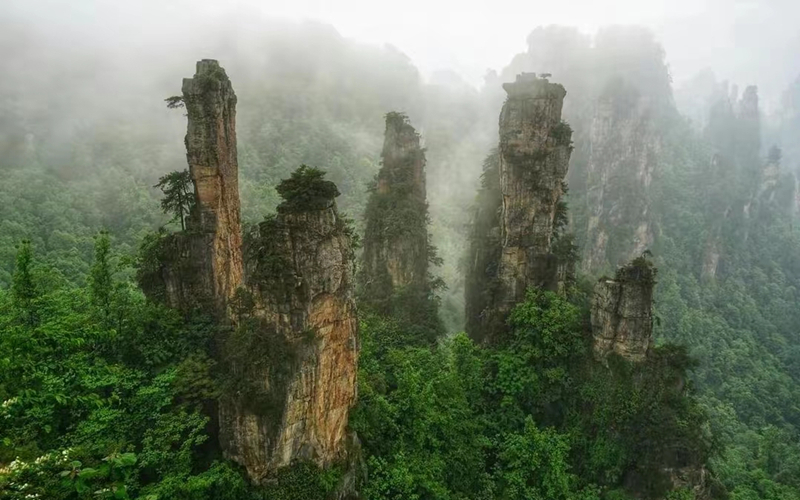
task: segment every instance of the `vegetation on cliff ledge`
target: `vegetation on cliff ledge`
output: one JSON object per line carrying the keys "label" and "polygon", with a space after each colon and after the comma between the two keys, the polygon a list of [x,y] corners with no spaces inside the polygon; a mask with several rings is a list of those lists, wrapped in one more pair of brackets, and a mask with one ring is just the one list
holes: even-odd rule
{"label": "vegetation on cliff ledge", "polygon": [[278,212],[300,212],[326,209],[331,206],[334,199],[341,194],[334,183],[324,179],[326,173],[318,168],[302,165],[293,172],[289,178],[282,181],[277,185],[276,190],[284,200],[278,207]]}

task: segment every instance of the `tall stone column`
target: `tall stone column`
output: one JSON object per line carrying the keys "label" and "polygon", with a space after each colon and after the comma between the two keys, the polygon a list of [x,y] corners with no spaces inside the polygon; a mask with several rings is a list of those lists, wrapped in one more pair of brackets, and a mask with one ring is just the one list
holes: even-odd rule
{"label": "tall stone column", "polygon": [[[558,289],[558,259],[551,251],[558,203],[562,196],[571,150],[571,128],[560,120],[566,90],[562,86],[528,73],[518,75],[515,82],[503,84],[508,96],[500,114],[499,129],[500,133],[498,169],[487,169],[486,175],[499,175],[498,196],[483,195],[487,200],[499,200],[497,228],[489,228],[486,235],[474,235],[471,261],[481,269],[470,269],[467,282],[470,286],[493,291],[488,298],[478,290],[467,290],[467,299],[473,298],[474,304],[467,304],[471,337],[480,340],[489,339],[504,328],[504,318],[514,305],[523,300],[527,289],[534,286],[550,290]],[[499,255],[497,262],[485,262],[488,255]],[[493,208],[480,208],[490,218]],[[484,246],[488,243],[498,248],[477,248],[476,244]],[[488,236],[493,232],[497,233],[496,237]]]}
{"label": "tall stone column", "polygon": [[403,114],[393,112],[386,115],[385,138],[382,153],[382,166],[378,175],[376,188],[370,197],[365,214],[366,226],[364,241],[363,265],[361,276],[364,290],[363,302],[385,313],[390,313],[389,300],[394,292],[409,287],[420,291],[427,286],[428,252],[427,211],[425,177],[425,154],[420,145],[419,135]]}
{"label": "tall stone column", "polygon": [[211,312],[222,328],[215,339],[214,355],[222,389],[218,404],[220,446],[225,455],[243,466],[255,482],[262,482],[278,469],[300,459],[313,461],[323,467],[346,460],[353,441],[346,431],[350,408],[355,404],[358,345],[358,323],[356,315],[352,234],[336,207],[337,187],[318,170],[302,167],[282,184],[284,199],[276,216],[267,218],[244,246],[241,227],[235,118],[236,97],[225,71],[214,60],[201,60],[193,78],[183,80],[183,101],[187,109],[188,127],[185,141],[195,200],[186,230],[154,239],[147,264],[140,269],[138,278],[146,295],[188,314]]}
{"label": "tall stone column", "polygon": [[438,316],[438,303],[434,297],[436,282],[429,274],[429,265],[436,260],[434,248],[429,245],[428,230],[429,219],[426,197],[425,152],[420,143],[420,137],[405,115],[391,111],[386,116],[385,138],[382,153],[382,164],[374,191],[370,195],[365,212],[365,230],[361,270],[359,274],[359,303],[364,309],[395,318],[407,332],[415,332],[405,340],[413,344],[429,344],[435,342],[444,329]]}
{"label": "tall stone column", "polygon": [[188,124],[185,142],[189,167],[195,189],[196,204],[187,225],[189,232],[199,233],[208,237],[203,257],[205,270],[210,276],[211,293],[217,306],[222,311],[243,281],[242,240],[238,186],[238,168],[235,115],[237,99],[228,76],[215,60],[202,60],[197,63],[195,77],[182,80],[183,100],[188,114]]}
{"label": "tall stone column", "polygon": [[[293,206],[282,204],[277,215],[262,223],[248,246],[247,263],[248,287],[235,304],[237,328],[223,348],[224,362],[232,388],[220,397],[220,441],[226,456],[242,464],[255,481],[260,482],[275,470],[299,459],[313,461],[323,467],[347,458],[347,428],[349,410],[355,404],[358,345],[358,325],[354,293],[354,254],[350,235],[332,197],[318,200],[317,206]],[[338,194],[332,182],[320,181],[331,187]]]}

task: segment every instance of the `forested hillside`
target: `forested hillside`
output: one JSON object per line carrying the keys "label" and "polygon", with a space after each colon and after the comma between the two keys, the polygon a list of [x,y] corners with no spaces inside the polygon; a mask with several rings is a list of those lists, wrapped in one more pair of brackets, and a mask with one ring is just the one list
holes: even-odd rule
{"label": "forested hillside", "polygon": [[[320,24],[244,23],[239,31],[212,30],[167,51],[113,58],[111,50],[77,51],[52,46],[34,27],[0,23],[0,177],[0,498],[286,499],[343,497],[356,491],[365,499],[679,498],[800,499],[800,238],[797,177],[800,164],[800,79],[789,83],[778,112],[760,109],[757,88],[742,81],[741,91],[707,73],[673,90],[665,52],[649,32],[638,28],[607,28],[591,38],[567,27],[536,28],[528,37],[528,48],[478,90],[454,81],[426,81],[400,50],[357,43]],[[358,401],[350,412],[348,445],[359,458],[320,469],[313,459],[282,468],[253,487],[246,472],[218,444],[217,402],[229,384],[216,340],[228,330],[208,314],[183,314],[144,296],[137,283],[164,234],[185,232],[181,218],[161,209],[163,175],[185,171],[186,109],[166,106],[202,48],[223,64],[237,96],[238,184],[246,240],[265,243],[275,224],[292,224],[273,215],[319,187],[323,175],[297,167],[318,167],[341,194],[335,204],[354,227],[335,226],[346,238],[382,234],[381,215],[369,210],[391,202],[375,198],[388,115],[417,129],[427,183],[413,231],[425,231],[423,291],[400,317],[367,303],[375,295],[359,295],[360,345]],[[497,120],[505,97],[502,84],[534,70],[567,89],[562,117],[572,130],[564,221],[553,232],[576,244],[575,274],[557,293],[532,289],[509,314],[502,339],[490,346],[463,335],[465,278],[472,216],[496,168]],[[594,359],[589,323],[592,283],[636,258],[657,269],[654,304],[656,345],[646,363]],[[415,321],[413,311],[438,311],[439,318]]]}
{"label": "forested hillside", "polygon": [[[583,255],[582,268],[598,274],[647,249],[653,253],[660,271],[655,300],[660,340],[685,344],[700,363],[694,373],[703,406],[709,411],[712,431],[725,450],[715,462],[719,476],[736,496],[797,495],[798,459],[796,343],[798,339],[795,302],[798,282],[797,167],[793,96],[794,85],[787,90],[779,116],[769,116],[760,111],[757,88],[714,81],[712,73],[688,82],[677,94],[682,116],[674,103],[663,51],[648,33],[638,30],[607,30],[598,34],[593,46],[573,29],[536,29],[528,39],[530,49],[516,58],[509,70],[549,71],[579,94],[564,111],[575,132],[576,151],[569,172],[571,223]],[[610,123],[618,135],[610,137],[612,147],[606,152],[604,128]],[[608,237],[596,237],[607,227]],[[597,260],[599,246],[605,259]]]}

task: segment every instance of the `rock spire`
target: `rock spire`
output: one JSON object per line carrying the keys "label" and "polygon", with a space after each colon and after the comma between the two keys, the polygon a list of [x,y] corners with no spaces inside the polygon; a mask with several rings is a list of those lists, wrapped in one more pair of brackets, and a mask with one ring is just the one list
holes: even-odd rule
{"label": "rock spire", "polygon": [[221,372],[222,393],[218,404],[220,445],[225,455],[241,464],[256,483],[265,480],[278,468],[290,464],[297,459],[311,460],[324,467],[347,458],[349,437],[346,432],[349,411],[355,402],[358,346],[352,232],[337,210],[335,198],[340,193],[321,171],[303,166],[277,187],[284,200],[275,216],[270,216],[243,241],[241,225],[235,126],[236,97],[226,73],[215,60],[201,60],[193,78],[184,80],[182,101],[187,109],[188,127],[185,141],[195,200],[185,231],[166,235],[149,242],[138,277],[145,294],[189,315],[211,313],[220,327],[213,352]]}
{"label": "rock spire", "polygon": [[[478,207],[485,226],[497,226],[476,228],[480,234],[473,234],[467,290],[467,329],[472,337],[483,341],[503,328],[505,316],[516,303],[524,299],[527,288],[535,286],[555,291],[558,287],[559,263],[551,248],[571,150],[571,128],[560,119],[566,90],[561,85],[552,83],[531,73],[518,74],[515,82],[502,85],[508,96],[500,114],[499,129],[500,140],[496,159],[491,159],[484,174],[485,189],[495,190],[497,194],[484,193],[482,197],[500,205],[496,207]],[[497,176],[497,182],[485,176]]]}

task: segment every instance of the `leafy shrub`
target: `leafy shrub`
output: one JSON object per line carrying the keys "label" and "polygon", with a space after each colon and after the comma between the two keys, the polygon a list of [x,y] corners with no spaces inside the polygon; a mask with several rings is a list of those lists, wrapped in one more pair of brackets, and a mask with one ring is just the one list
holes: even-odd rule
{"label": "leafy shrub", "polygon": [[299,212],[325,209],[330,207],[334,198],[338,197],[340,193],[333,182],[325,180],[325,172],[317,168],[302,165],[293,172],[289,178],[280,182],[276,189],[284,201],[278,207],[278,212]]}

